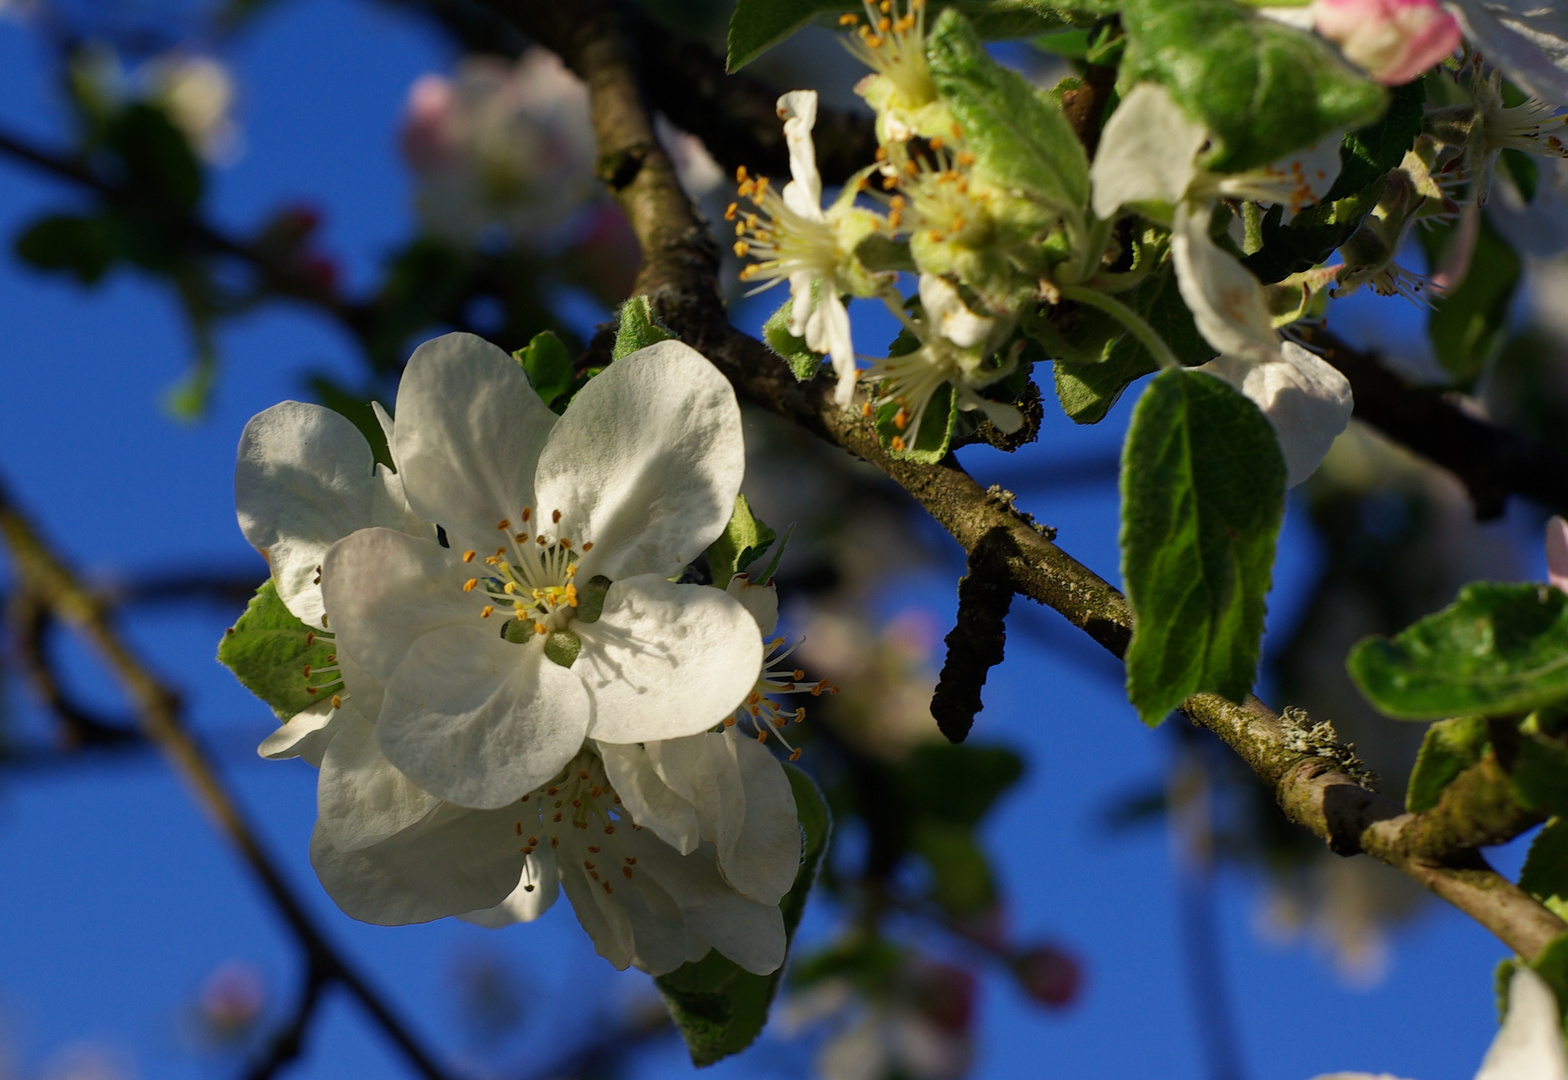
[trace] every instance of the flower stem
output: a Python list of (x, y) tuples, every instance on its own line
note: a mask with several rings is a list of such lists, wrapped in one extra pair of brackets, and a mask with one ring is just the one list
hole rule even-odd
[(1058, 285), (1058, 293), (1064, 299), (1071, 300), (1098, 308), (1117, 320), (1144, 345), (1163, 371), (1183, 366), (1165, 342), (1142, 317), (1120, 301), (1097, 290), (1078, 285)]

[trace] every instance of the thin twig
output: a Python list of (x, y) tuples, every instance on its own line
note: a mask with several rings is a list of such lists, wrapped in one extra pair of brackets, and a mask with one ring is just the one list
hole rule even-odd
[(271, 1080), (282, 1068), (298, 1059), (303, 1052), (304, 1042), (309, 1026), (316, 1016), (324, 991), (334, 979), (313, 960), (308, 960), (300, 997), (289, 1019), (271, 1038), (266, 1052), (254, 1062), (245, 1075), (246, 1080)]
[(121, 637), (101, 600), (81, 585), (64, 561), (46, 544), (9, 495), (0, 480), (0, 536), (10, 551), (18, 582), (95, 646), (131, 701), (144, 735), (161, 749), (221, 833), (234, 845), (306, 952), (309, 961), (351, 992), (396, 1046), (427, 1080), (447, 1080), (446, 1073), (359, 973), (317, 927), (220, 778), (213, 761), (182, 724), (180, 698), (160, 681)]

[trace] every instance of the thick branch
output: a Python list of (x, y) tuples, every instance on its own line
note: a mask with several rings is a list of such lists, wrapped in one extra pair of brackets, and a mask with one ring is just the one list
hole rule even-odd
[[(610, 171), (611, 189), (635, 227), (648, 257), (637, 282), (666, 322), (725, 372), (742, 396), (789, 419), (878, 467), (913, 495), (969, 553), (988, 535), (999, 534), (1011, 541), (1005, 564), (1018, 591), (1055, 609), (1113, 653), (1121, 657), (1131, 636), (1130, 612), (1120, 592), (1060, 549), (1006, 498), (986, 492), (952, 459), (931, 466), (892, 458), (880, 447), (872, 424), (857, 412), (836, 408), (828, 379), (800, 385), (766, 347), (731, 327), (717, 296), (713, 246), (674, 180), (673, 168), (649, 138), (649, 122), (614, 13), (603, 7), (576, 22), (576, 34), (540, 33), (536, 25), (551, 22), (550, 10), (541, 5), (509, 8), (528, 34), (561, 45), (564, 58), (594, 89), (593, 115), (602, 161), (635, 161), (635, 167)], [(1549, 940), (1568, 927), (1547, 909), (1487, 867), (1478, 853), (1466, 850), (1415, 853), (1410, 837), (1422, 834), (1422, 819), (1359, 785), (1319, 757), (1291, 748), (1296, 741), (1279, 716), (1253, 697), (1241, 706), (1210, 695), (1197, 695), (1181, 707), (1192, 720), (1217, 732), (1273, 789), (1286, 814), (1343, 853), (1366, 852), (1398, 868), (1479, 921), (1527, 960), (1537, 956)]]
[(319, 930), (219, 778), (214, 763), (181, 723), (179, 697), (153, 674), (122, 638), (102, 602), (86, 589), (37, 533), (0, 482), (0, 536), (9, 549), (18, 584), (73, 627), (96, 648), (129, 697), (145, 736), (162, 750), (222, 834), (235, 846), (306, 952), (309, 963), (347, 988), (422, 1075), (431, 1080), (446, 1080), (446, 1074), (369, 985)]

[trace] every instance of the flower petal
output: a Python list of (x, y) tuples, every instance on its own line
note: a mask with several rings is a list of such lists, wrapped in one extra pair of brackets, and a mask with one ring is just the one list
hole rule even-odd
[(771, 582), (760, 584), (753, 583), (747, 573), (743, 571), (734, 575), (724, 591), (739, 602), (755, 620), (762, 636), (769, 637), (776, 631), (778, 622), (778, 599), (776, 586)]
[(337, 712), (330, 701), (322, 701), (297, 714), (266, 737), (258, 747), (258, 755), (264, 758), (278, 760), (300, 756), (315, 767), (320, 767), (326, 748), (336, 732), (335, 718)]
[(1480, 51), (1486, 60), (1503, 71), (1516, 86), (1530, 96), (1559, 107), (1568, 106), (1568, 9), (1557, 3), (1500, 2), (1496, 0), (1458, 0), (1448, 6), (1458, 17), (1471, 44)]
[(366, 717), (376, 717), (380, 710), (380, 693), (416, 639), (442, 627), (478, 625), (483, 601), (462, 591), (469, 572), (454, 554), (432, 541), (417, 539), (389, 528), (362, 529), (334, 545), (324, 561), (322, 590), (331, 613), (331, 630), (335, 633), (345, 684)]
[(1521, 966), (1515, 970), (1510, 982), (1508, 1010), (1502, 1026), (1484, 1058), (1474, 1080), (1568, 1080), (1568, 1069), (1559, 1006), (1548, 984), (1531, 969)]
[(419, 822), (437, 806), (439, 801), (415, 785), (387, 761), (378, 745), (375, 725), (350, 709), (331, 741), (322, 760), (317, 796), (319, 824), (329, 832), (333, 846), (341, 851), (354, 851), (379, 842)]
[(1260, 283), (1240, 262), (1213, 242), (1208, 233), (1212, 212), (1210, 207), (1190, 208), (1184, 205), (1178, 209), (1170, 244), (1180, 292), (1202, 336), (1216, 349), (1229, 356), (1265, 361), (1278, 356), (1279, 343)]
[(829, 355), (838, 380), (835, 392), (835, 402), (841, 407), (847, 407), (851, 403), (856, 379), (858, 374), (847, 308), (840, 297), (832, 291), (828, 282), (822, 284), (823, 294), (807, 319), (804, 336), (809, 349)]
[[(679, 859), (669, 847), (652, 834), (631, 832), (622, 842), (614, 845), (615, 852), (631, 852), (638, 863), (630, 880), (609, 873), (608, 866), (623, 861), (619, 858), (604, 858), (597, 863), (574, 834), (567, 837), (561, 852), (561, 882), (582, 925), (589, 934), (599, 954), (621, 970), (633, 964), (652, 975), (666, 974), (691, 958), (683, 913), (646, 865), (650, 852), (663, 851)], [(607, 877), (600, 877), (596, 868), (605, 870)]]
[(957, 289), (945, 279), (937, 275), (922, 272), (919, 278), (919, 293), (927, 323), (937, 327), (942, 335), (961, 348), (969, 348), (984, 343), (995, 327), (996, 319), (976, 315), (967, 307)]
[(534, 467), (556, 419), (531, 388), (520, 366), (502, 350), (472, 334), (451, 333), (422, 344), (410, 358), (399, 387), (393, 451), (410, 505), (424, 519), (442, 525), (456, 550), (487, 550), (494, 545), (498, 519), (514, 519), (532, 500)]
[(1229, 382), (1257, 404), (1274, 426), (1287, 466), (1287, 487), (1299, 484), (1314, 472), (1334, 441), (1347, 425), (1353, 409), (1352, 389), (1342, 373), (1327, 362), (1293, 342), (1286, 341), (1276, 359), (1260, 363), (1224, 355), (1197, 368)]
[(537, 643), (513, 644), (502, 639), (490, 622), (439, 629), (416, 640), (388, 683), (377, 729), (381, 748), (393, 765), (430, 794), (463, 807), (499, 808), (547, 782), (580, 750), (593, 708), (577, 673), (548, 660)]
[(268, 559), (280, 597), (295, 616), (318, 629), (322, 627), (323, 602), (315, 578), (328, 548), (337, 540), (371, 524), (372, 491), (377, 484), (370, 447), (354, 424), (337, 412), (315, 405), (286, 400), (253, 417), (246, 425), (239, 444), (235, 476), (237, 514), (244, 537)]
[(421, 822), (373, 846), (354, 851), (342, 851), (333, 844), (330, 833), (318, 822), (311, 839), (311, 860), (326, 891), (345, 913), (359, 920), (380, 925), (405, 925), (488, 908), (504, 902), (518, 882), (524, 860), (515, 843), (515, 815), (509, 810), (480, 812), (442, 805)]
[(601, 743), (596, 745), (611, 785), (636, 824), (649, 829), (680, 853), (685, 854), (695, 850), (700, 840), (697, 810), (691, 803), (670, 788), (654, 768), (647, 751), (642, 744)]
[(1146, 81), (1133, 87), (1106, 123), (1090, 172), (1093, 212), (1104, 221), (1113, 217), (1119, 208), (1128, 203), (1157, 201), (1175, 205), (1182, 200), (1196, 172), (1195, 158), (1208, 136), (1204, 125), (1188, 117), (1162, 85)]
[(790, 161), (792, 181), (784, 186), (783, 197), (792, 211), (822, 221), (821, 196), (821, 181), (816, 162), (812, 132), (817, 114), (818, 96), (815, 90), (789, 91), (777, 100), (777, 111), (784, 123), (783, 128)]
[(755, 621), (740, 603), (719, 590), (705, 586), (671, 583), (654, 574), (616, 581), (607, 592), (601, 618), (593, 624), (574, 623), (583, 648), (572, 670), (582, 679), (593, 702), (593, 721), (588, 735), (603, 742), (630, 743), (692, 735), (721, 723), (749, 694), (762, 668), (762, 646)]
[(534, 921), (553, 905), (559, 894), (559, 874), (553, 853), (547, 846), (526, 857), (526, 863), (522, 878), (505, 900), (493, 907), (465, 913), (458, 916), (465, 921), (488, 928), (497, 929), (516, 923)]
[(730, 518), (744, 470), (744, 446), (739, 409), (728, 381), (700, 353), (681, 343), (667, 339), (627, 356), (590, 381), (573, 399), (540, 456), (536, 482), (540, 529), (557, 509), (563, 514), (555, 534), (595, 545), (579, 564), (581, 579), (600, 573), (616, 580), (650, 572), (673, 578), (722, 533)]

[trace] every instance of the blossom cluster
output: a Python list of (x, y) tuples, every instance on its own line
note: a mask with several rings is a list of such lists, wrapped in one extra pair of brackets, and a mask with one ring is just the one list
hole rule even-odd
[[(779, 317), (802, 349), (827, 356), (837, 377), (836, 402), (874, 418), (894, 454), (947, 445), (948, 409), (932, 410), (934, 401), (983, 416), (1005, 435), (1022, 427), (1020, 369), (1037, 345), (1060, 364), (1074, 361), (1054, 326), (1086, 308), (1111, 318), (1163, 368), (1185, 362), (1130, 303), (1137, 289), (1168, 266), (1210, 358), (1198, 368), (1233, 385), (1254, 402), (1274, 426), (1292, 485), (1310, 476), (1352, 414), (1352, 391), (1342, 373), (1302, 344), (1292, 324), (1322, 316), (1327, 301), (1362, 287), (1422, 302), (1435, 285), (1395, 261), (1413, 226), (1454, 220), (1486, 200), (1499, 155), (1505, 149), (1563, 158), (1562, 114), (1541, 99), (1505, 105), (1502, 78), (1561, 102), (1566, 77), (1531, 41), (1532, 26), (1497, 27), (1489, 6), (1466, 2), (1449, 11), (1432, 0), (1323, 0), (1309, 8), (1270, 8), (1265, 14), (1315, 30), (1382, 83), (1402, 84), (1435, 67), (1447, 90), (1428, 107), (1424, 133), (1384, 182), (1374, 208), (1339, 245), (1339, 258), (1265, 285), (1241, 261), (1258, 246), (1244, 225), (1276, 211), (1284, 224), (1328, 198), (1342, 172), (1341, 129), (1264, 166), (1236, 171), (1213, 168), (1218, 137), (1159, 81), (1123, 81), (1091, 166), (1074, 138), (1055, 148), (1055, 186), (1023, 187), (1002, 143), (944, 92), (940, 66), (953, 67), (951, 45), (933, 43), (961, 17), (946, 13), (933, 30), (924, 0), (866, 0), (863, 13), (842, 16), (848, 49), (871, 69), (856, 90), (876, 112), (877, 155), (826, 204), (812, 140), (818, 102), (814, 90), (792, 91), (778, 100), (792, 174), (782, 189), (741, 169), (737, 200), (728, 210), (744, 280), (763, 287), (787, 281), (791, 297)], [(860, 364), (846, 299), (880, 300), (904, 330), (886, 357)], [(1462, 32), (1488, 52), (1458, 60)], [(918, 274), (916, 294), (905, 298), (899, 275)], [(1088, 168), (1081, 192), (1071, 178)]]
[(327, 891), (350, 916), (387, 926), (458, 915), (491, 927), (536, 918), (564, 891), (601, 955), (662, 975), (715, 949), (749, 971), (764, 975), (782, 964), (787, 941), (779, 901), (795, 882), (802, 845), (790, 780), (766, 743), (767, 735), (800, 715), (779, 703), (782, 694), (823, 688), (784, 668), (773, 587), (738, 574), (722, 589), (679, 579), (730, 523), (745, 465), (739, 410), (727, 380), (697, 352), (671, 340), (632, 353), (584, 385), (559, 417), (543, 404), (515, 359), (473, 335), (451, 334), (422, 345), (409, 361), (398, 392), (396, 420), (376, 407), (395, 469), (375, 462), (363, 434), (337, 412), (287, 401), (252, 418), (241, 439), (235, 485), (241, 530), (268, 559), (279, 598), (332, 652), (300, 674), (319, 703), (289, 720), (259, 747), (267, 758), (301, 757), (321, 769), (311, 859)]

